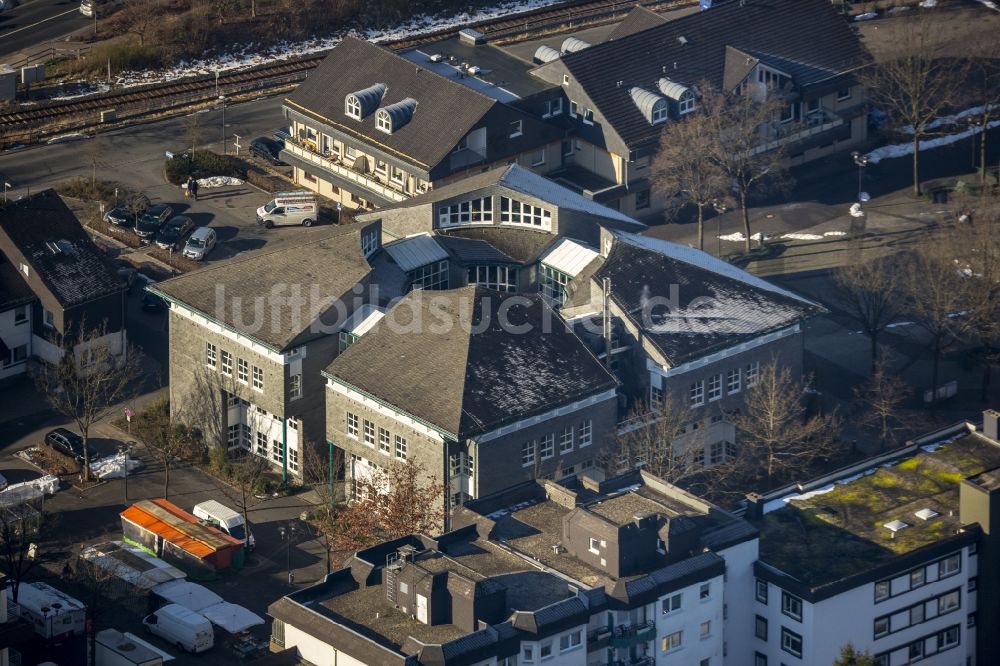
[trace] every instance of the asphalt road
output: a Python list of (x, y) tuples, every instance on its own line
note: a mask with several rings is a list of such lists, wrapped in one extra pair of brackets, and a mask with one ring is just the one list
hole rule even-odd
[(21, 0), (20, 4), (13, 9), (0, 13), (0, 62), (6, 62), (8, 56), (24, 51), (31, 51), (36, 47), (41, 48), (43, 44), (63, 37), (71, 33), (86, 27), (90, 24), (90, 20), (79, 13), (79, 0)]

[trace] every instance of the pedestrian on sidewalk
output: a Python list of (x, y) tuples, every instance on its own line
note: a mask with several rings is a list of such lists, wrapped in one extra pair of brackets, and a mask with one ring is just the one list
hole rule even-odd
[(198, 197), (198, 181), (192, 177), (190, 183), (190, 188), (194, 200), (197, 201)]

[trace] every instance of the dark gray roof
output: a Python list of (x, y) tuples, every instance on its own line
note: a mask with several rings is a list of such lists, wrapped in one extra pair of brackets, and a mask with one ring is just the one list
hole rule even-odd
[[(669, 242), (631, 234), (618, 233), (612, 250), (593, 276), (594, 281), (610, 278), (613, 299), (661, 352), (669, 364), (676, 365), (796, 323), (808, 316), (823, 311), (820, 306), (738, 268), (695, 249)], [(676, 302), (672, 298), (671, 289), (676, 287)]]
[(464, 264), (475, 263), (510, 263), (515, 264), (519, 262), (496, 248), (485, 240), (463, 238), (455, 236), (442, 235), (435, 235), (437, 242), (443, 246), (449, 253), (453, 257)]
[[(472, 286), (448, 291), (414, 291), (363, 337), (332, 362), (325, 372), (459, 439), (615, 387), (615, 381), (578, 338), (568, 331), (561, 319), (535, 294), (516, 296), (519, 300), (507, 310), (503, 324), (499, 312), (507, 295)], [(415, 331), (408, 330), (416, 316), (433, 323)], [(520, 334), (507, 328), (528, 325), (529, 330)]]
[(628, 90), (633, 85), (655, 90), (657, 80), (663, 76), (690, 86), (704, 80), (721, 87), (723, 83), (727, 45), (797, 65), (792, 73), (795, 86), (807, 86), (856, 69), (868, 61), (868, 56), (856, 34), (828, 0), (750, 0), (742, 3), (733, 0), (696, 13), (564, 56), (559, 63), (565, 66), (626, 144), (632, 146), (657, 139), (662, 128), (650, 125), (632, 102)]
[(0, 256), (0, 312), (33, 301), (35, 296), (14, 265)]
[[(499, 102), (468, 87), (420, 67), (388, 50), (360, 39), (349, 37), (339, 43), (326, 58), (286, 100), (289, 105), (404, 160), (416, 163), (428, 170), (446, 159), (461, 139)], [(345, 100), (347, 95), (367, 88), (377, 83), (385, 84), (386, 90), (380, 101), (382, 107), (410, 98), (416, 99), (417, 105), (412, 117), (404, 127), (390, 135), (376, 129), (376, 113), (370, 113), (359, 121), (345, 115)]]
[(549, 246), (558, 241), (562, 237), (544, 232), (525, 229), (519, 229), (499, 227), (486, 227), (454, 228), (446, 230), (439, 230), (437, 234), (438, 239), (448, 236), (484, 241), (502, 253), (523, 264), (534, 263)]
[(607, 41), (620, 39), (653, 27), (666, 23), (668, 19), (653, 11), (641, 6), (637, 6), (608, 34)]
[(625, 582), (626, 595), (631, 599), (648, 592), (656, 591), (662, 594), (663, 588), (673, 582), (685, 580), (702, 575), (707, 578), (717, 575), (725, 568), (725, 560), (714, 552), (705, 552), (682, 560), (651, 572), (647, 575)]
[[(313, 322), (366, 276), (371, 269), (361, 252), (360, 231), (357, 227), (323, 227), (299, 231), (302, 242), (275, 250), (247, 254), (159, 283), (148, 288), (174, 301), (182, 303), (229, 327), (280, 351), (313, 337)], [(256, 302), (265, 303), (259, 313), (254, 311)], [(336, 323), (324, 316), (323, 323), (330, 326)], [(279, 288), (277, 302), (272, 296), (274, 288)], [(313, 289), (319, 297), (314, 302)]]
[(64, 308), (122, 291), (124, 287), (111, 263), (93, 242), (74, 214), (51, 188), (0, 209), (0, 230), (20, 252), (47, 288)]

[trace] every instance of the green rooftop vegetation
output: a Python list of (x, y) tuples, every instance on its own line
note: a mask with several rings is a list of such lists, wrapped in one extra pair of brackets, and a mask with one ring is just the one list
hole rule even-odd
[[(793, 500), (785, 507), (766, 514), (758, 526), (761, 530), (761, 560), (813, 587), (832, 582), (881, 564), (897, 556), (933, 543), (954, 534), (960, 526), (958, 485), (961, 480), (1000, 465), (1000, 448), (977, 435), (971, 434), (945, 444), (932, 451), (919, 450), (915, 455), (844, 484), (836, 484), (832, 490), (801, 500)], [(895, 533), (884, 526), (898, 520), (908, 525)], [(925, 520), (914, 514), (925, 508), (939, 514)]]

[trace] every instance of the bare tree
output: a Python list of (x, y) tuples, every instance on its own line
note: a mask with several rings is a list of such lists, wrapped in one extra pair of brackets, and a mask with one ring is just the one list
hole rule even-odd
[(446, 489), (444, 485), (427, 476), (422, 465), (412, 459), (404, 462), (393, 461), (388, 468), (373, 468), (369, 476), (355, 479), (356, 498), (341, 509), (332, 513), (317, 526), (332, 543), (332, 552), (341, 558), (364, 547), (413, 533), (433, 533), (441, 530), (445, 518), (444, 503)]
[(784, 105), (779, 95), (768, 94), (764, 99), (757, 99), (749, 86), (733, 94), (725, 94), (706, 89), (702, 91), (701, 101), (712, 135), (717, 138), (711, 146), (712, 159), (721, 169), (734, 192), (741, 211), (747, 253), (751, 250), (751, 233), (748, 206), (750, 197), (782, 184), (786, 176), (784, 166), (785, 150), (779, 141), (776, 145), (768, 145), (769, 140), (780, 137), (780, 125), (774, 122)]
[(234, 500), (237, 505), (236, 509), (242, 514), (246, 528), (246, 539), (249, 540), (250, 532), (249, 509), (254, 503), (256, 493), (262, 480), (270, 468), (267, 458), (248, 451), (237, 458), (228, 462), (226, 467), (228, 471), (227, 478), (237, 492)]
[(122, 576), (129, 570), (122, 562), (112, 557), (102, 557), (103, 567), (84, 557), (82, 553), (77, 559), (77, 565), (72, 577), (73, 581), (84, 588), (84, 594), (80, 596), (86, 608), (87, 618), (87, 646), (90, 664), (96, 664), (96, 634), (108, 626), (108, 614), (114, 604), (111, 598), (113, 589), (122, 582)]
[(171, 421), (169, 400), (163, 399), (152, 403), (137, 416), (134, 431), (137, 440), (162, 464), (164, 471), (164, 479), (163, 498), (169, 499), (170, 474), (173, 467), (178, 462), (191, 459), (198, 449), (195, 435), (185, 424)]
[(650, 408), (638, 407), (620, 430), (613, 447), (607, 452), (609, 459), (605, 467), (617, 471), (622, 471), (637, 466), (670, 483), (675, 483), (702, 472), (704, 456), (696, 456), (699, 449), (703, 454), (705, 442), (699, 430), (687, 433), (691, 420), (691, 412), (683, 403), (668, 392), (659, 403)]
[(203, 134), (203, 128), (201, 125), (201, 114), (195, 113), (184, 118), (182, 122), (184, 133), (188, 143), (191, 147), (191, 151), (190, 160), (194, 161), (194, 153), (201, 141)]
[(974, 46), (972, 55), (969, 62), (970, 75), (969, 82), (965, 89), (969, 92), (969, 100), (974, 106), (982, 108), (980, 113), (976, 116), (980, 130), (979, 164), (980, 183), (984, 188), (987, 184), (987, 153), (988, 131), (990, 122), (1000, 114), (1000, 40), (989, 38)]
[(26, 577), (40, 562), (38, 547), (45, 527), (45, 516), (35, 500), (20, 502), (0, 503), (0, 561), (9, 580), (13, 603), (17, 603), (20, 585)]
[(120, 21), (124, 21), (127, 33), (134, 35), (138, 38), (140, 47), (145, 46), (146, 38), (162, 19), (161, 5), (153, 0), (127, 0), (121, 14)]
[(883, 28), (889, 31), (884, 40), (889, 46), (877, 63), (861, 71), (861, 80), (869, 92), (872, 103), (886, 113), (893, 128), (911, 134), (913, 153), (912, 171), (914, 195), (921, 195), (919, 158), (920, 142), (932, 132), (930, 124), (956, 103), (964, 78), (956, 69), (955, 62), (945, 58), (943, 33), (936, 21), (921, 17), (917, 19), (891, 22)]
[(95, 132), (85, 146), (84, 150), (87, 162), (91, 169), (91, 196), (96, 199), (98, 196), (98, 192), (96, 184), (96, 177), (98, 168), (102, 163), (106, 149), (105, 138), (99, 132)]
[(807, 416), (804, 401), (806, 382), (794, 379), (788, 367), (779, 367), (776, 359), (761, 367), (757, 376), (745, 393), (745, 407), (730, 417), (737, 430), (737, 455), (729, 464), (732, 470), (749, 487), (763, 483), (765, 488), (770, 487), (774, 481), (788, 477), (795, 472), (808, 471), (813, 464), (833, 453), (833, 444), (838, 424), (834, 417), (821, 415)]
[(899, 304), (898, 281), (898, 273), (885, 259), (864, 260), (860, 257), (854, 257), (846, 264), (835, 271), (834, 279), (838, 288), (835, 299), (842, 312), (860, 327), (862, 331), (870, 340), (871, 368), (873, 373), (877, 365), (879, 337), (897, 316)]
[(81, 321), (77, 330), (68, 330), (63, 337), (61, 348), (62, 358), (55, 364), (41, 364), (36, 375), (36, 384), (56, 412), (75, 423), (83, 440), (83, 454), (82, 477), (85, 482), (90, 480), (88, 439), (93, 425), (108, 415), (121, 403), (133, 395), (136, 381), (140, 374), (138, 351), (124, 344), (124, 333), (120, 335), (121, 344), (126, 347), (118, 354), (112, 352), (110, 339), (115, 335), (110, 334), (106, 323), (92, 329), (87, 327), (86, 321)]
[(320, 499), (319, 505), (313, 512), (310, 522), (322, 540), (326, 551), (327, 574), (331, 572), (335, 551), (335, 546), (330, 530), (326, 528), (335, 511), (335, 506), (344, 499), (344, 485), (342, 475), (344, 453), (342, 449), (328, 445), (318, 447), (310, 443), (302, 444), (303, 482), (310, 486)]
[(875, 428), (879, 434), (880, 450), (884, 450), (887, 445), (895, 445), (898, 440), (897, 436), (903, 429), (903, 423), (900, 417), (900, 406), (910, 395), (911, 389), (902, 378), (888, 370), (883, 364), (877, 363), (868, 382), (854, 388), (855, 397), (862, 410), (860, 422)]
[(698, 249), (704, 249), (704, 208), (728, 197), (730, 183), (725, 171), (713, 157), (716, 153), (715, 146), (719, 139), (714, 133), (715, 125), (712, 119), (701, 106), (678, 122), (667, 122), (661, 135), (659, 150), (654, 160), (652, 169), (654, 186), (669, 196), (679, 195), (695, 206), (697, 213)]

